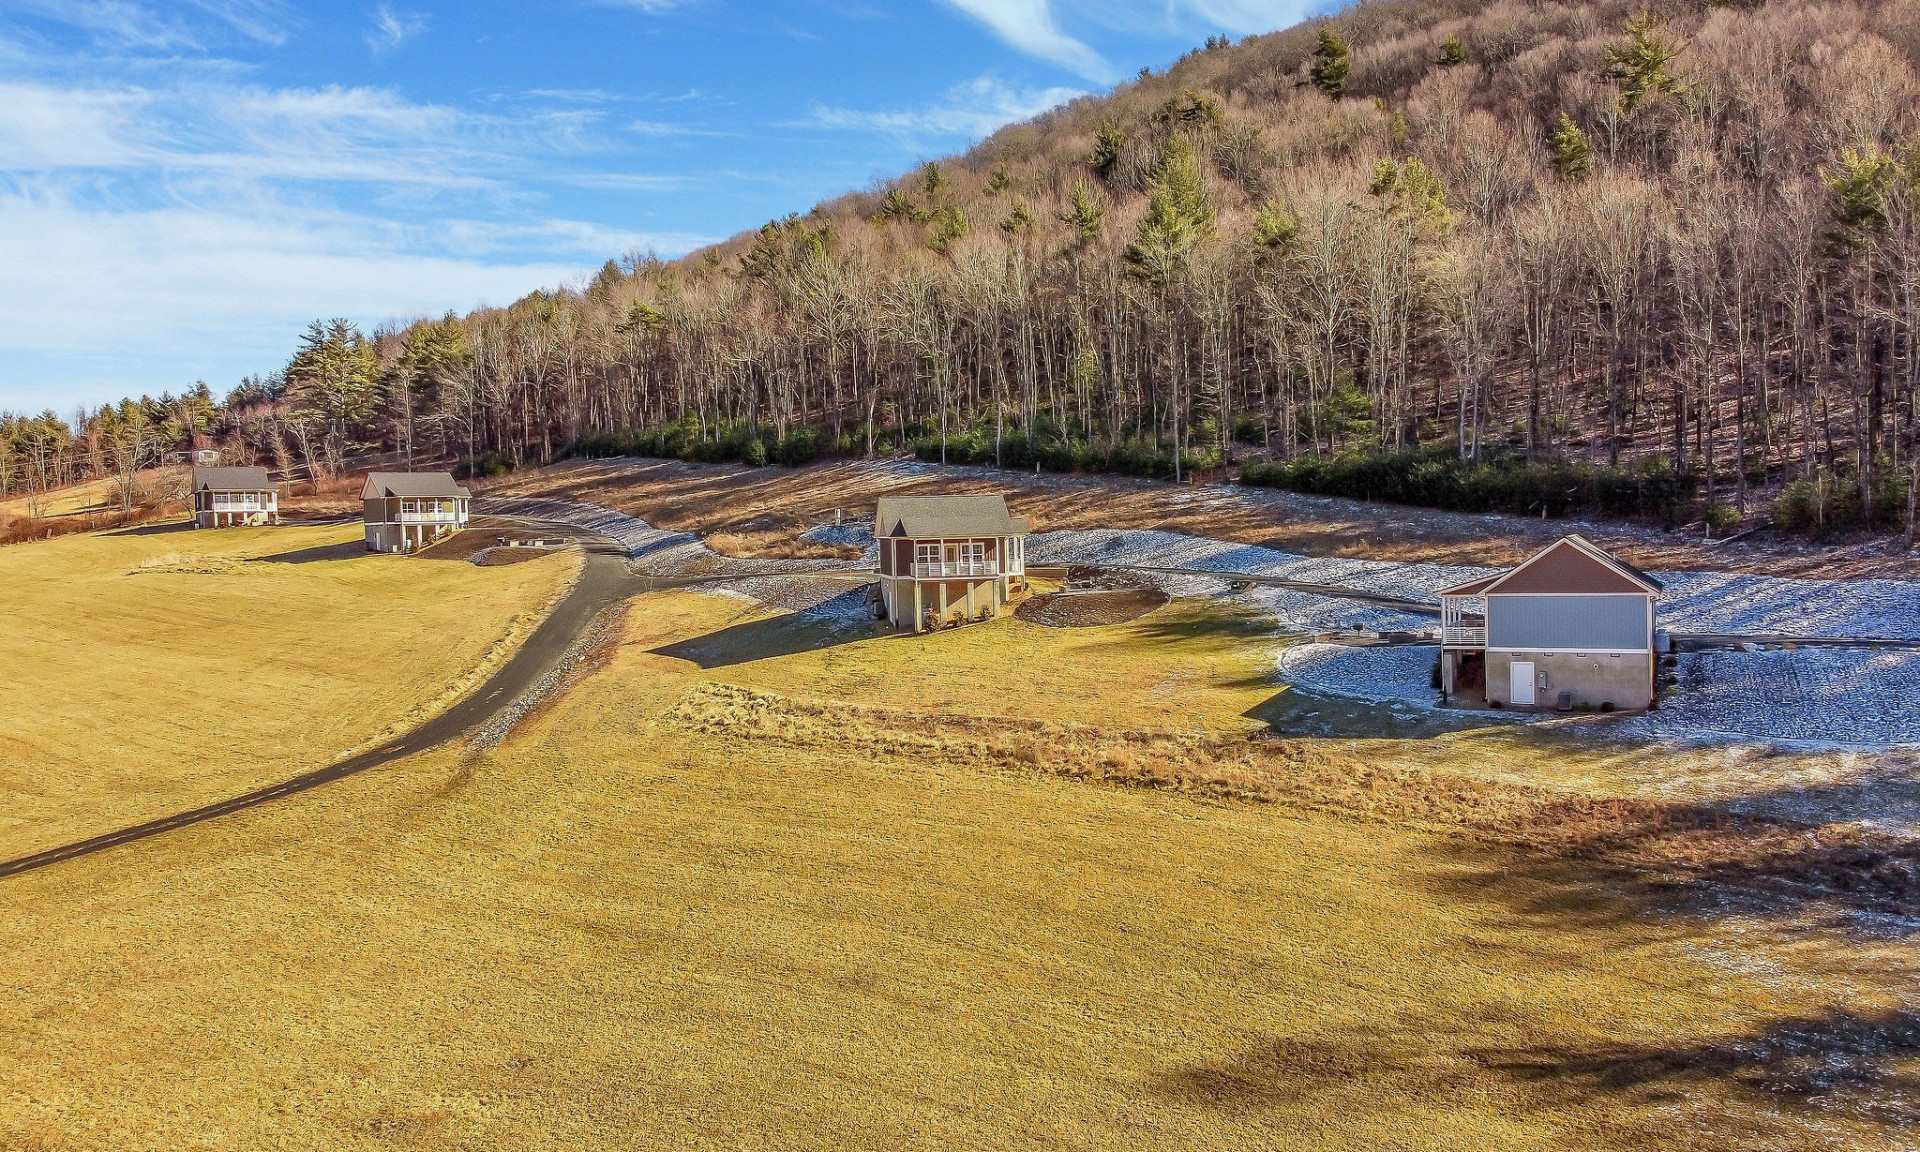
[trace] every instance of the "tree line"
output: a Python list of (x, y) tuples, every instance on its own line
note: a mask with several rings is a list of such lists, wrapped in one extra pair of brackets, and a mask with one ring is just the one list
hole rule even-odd
[[(1915, 493), (1920, 337), (1920, 18), (1901, 2), (1628, 5), (1377, 1), (1273, 35), (1209, 43), (1169, 68), (998, 132), (976, 148), (673, 262), (633, 253), (576, 286), (366, 335), (343, 321), (314, 325), (283, 372), (242, 384), (202, 423), (158, 423), (159, 430), (322, 476), (366, 446), (506, 468), (567, 453), (628, 451), (763, 463), (841, 453), (1128, 471), (1173, 477), (1255, 459), (1254, 480), (1308, 487), (1396, 480), (1401, 492), (1500, 490), (1499, 506), (1565, 508), (1562, 464), (1595, 478), (1585, 492), (1658, 491), (1659, 512), (1730, 524), (1770, 503), (1784, 521), (1807, 527), (1910, 521)], [(24, 439), (0, 433), (0, 485), (20, 481)]]

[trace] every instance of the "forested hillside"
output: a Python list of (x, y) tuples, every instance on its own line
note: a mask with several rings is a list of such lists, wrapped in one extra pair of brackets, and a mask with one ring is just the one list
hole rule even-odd
[[(632, 254), (580, 287), (366, 337), (346, 325), (316, 326), (288, 368), (159, 433), (227, 445), (232, 457), (330, 469), (365, 442), (515, 464), (573, 450), (793, 462), (817, 454), (917, 451), (928, 458), (1166, 474), (1253, 460), (1249, 480), (1461, 506), (1576, 507), (1733, 521), (1772, 507), (1795, 525), (1909, 519), (1915, 470), (1920, 318), (1920, 6), (1911, 1), (1662, 6), (1383, 1), (1239, 44), (1218, 41), (1134, 82), (1003, 130), (970, 151), (670, 263)], [(16, 421), (0, 474), (30, 482), (36, 433)]]

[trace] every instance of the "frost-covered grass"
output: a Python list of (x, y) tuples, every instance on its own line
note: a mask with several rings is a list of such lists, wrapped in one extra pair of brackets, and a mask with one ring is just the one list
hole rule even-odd
[[(1789, 579), (1724, 572), (1675, 572), (1655, 574), (1666, 588), (1659, 605), (1660, 626), (1680, 632), (1781, 634), (1811, 638), (1920, 639), (1920, 582), (1893, 580), (1822, 581)], [(1267, 548), (1152, 530), (1091, 530), (1040, 534), (1029, 543), (1029, 558), (1037, 562), (1180, 568), (1271, 577), (1417, 601), (1436, 601), (1439, 590), (1498, 571), (1483, 567), (1309, 557)], [(1295, 601), (1277, 597), (1273, 602), (1281, 621), (1308, 629), (1338, 617), (1313, 598)], [(1375, 608), (1357, 612), (1352, 627), (1415, 629), (1433, 624), (1430, 618)], [(1302, 613), (1297, 619), (1285, 611), (1292, 606)]]
[[(1920, 742), (1920, 652), (1801, 648), (1794, 651), (1697, 653), (1679, 656), (1679, 683), (1655, 713), (1609, 723), (1608, 732), (1649, 741), (1680, 739), (1764, 741), (1833, 749), (1879, 749)], [(1378, 703), (1395, 702), (1432, 706), (1437, 698), (1430, 679), (1437, 648), (1427, 645), (1371, 647), (1313, 644), (1287, 649), (1280, 657), (1276, 674), (1283, 680), (1308, 691)], [(1507, 718), (1543, 718), (1555, 714), (1505, 712)]]

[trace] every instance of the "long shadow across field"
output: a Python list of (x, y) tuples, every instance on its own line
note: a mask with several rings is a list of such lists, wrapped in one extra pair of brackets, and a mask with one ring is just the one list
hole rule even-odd
[(533, 687), (557, 663), (594, 617), (644, 589), (644, 582), (633, 576), (626, 565), (624, 551), (612, 542), (596, 539), (586, 545), (586, 563), (573, 589), (500, 670), (476, 691), (412, 731), (383, 746), (244, 795), (1, 863), (0, 878), (21, 874), (267, 804), (435, 748), (458, 737), (488, 719)]
[(820, 650), (891, 634), (867, 627), (850, 627), (827, 620), (811, 619), (790, 613), (731, 625), (711, 633), (649, 650), (654, 654), (688, 661), (705, 670), (734, 666), (787, 655)]

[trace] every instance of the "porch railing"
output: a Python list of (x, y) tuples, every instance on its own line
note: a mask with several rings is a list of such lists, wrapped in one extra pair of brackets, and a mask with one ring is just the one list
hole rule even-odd
[(964, 577), (975, 576), (995, 576), (1001, 574), (998, 561), (983, 561), (941, 562), (916, 562), (913, 566), (913, 576), (920, 578)]

